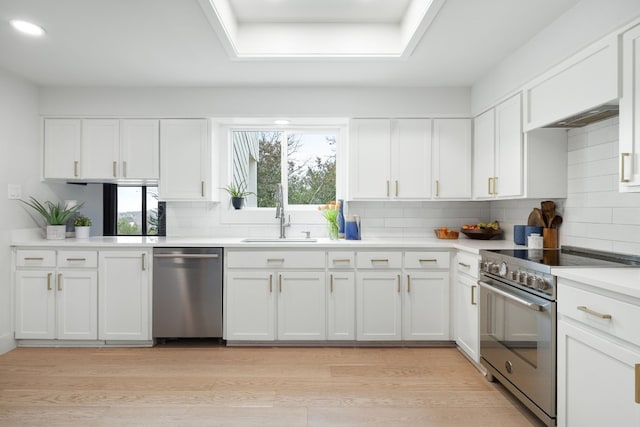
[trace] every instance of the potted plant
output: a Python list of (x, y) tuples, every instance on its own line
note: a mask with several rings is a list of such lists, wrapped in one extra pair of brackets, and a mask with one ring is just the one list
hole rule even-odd
[(75, 237), (78, 239), (88, 239), (90, 236), (90, 229), (92, 224), (92, 220), (88, 217), (81, 214), (75, 218), (73, 222), (75, 227)]
[(256, 193), (250, 191), (246, 191), (246, 186), (243, 180), (242, 182), (237, 185), (231, 183), (225, 187), (221, 188), (224, 190), (231, 196), (231, 202), (233, 206), (236, 210), (241, 209), (244, 204), (244, 200), (246, 196)]
[(47, 223), (46, 232), (46, 239), (64, 239), (66, 236), (66, 224), (73, 214), (81, 208), (84, 203), (78, 205), (68, 206), (61, 203), (62, 202), (54, 203), (48, 200), (41, 204), (38, 200), (31, 196), (29, 201), (19, 200), (29, 206), (41, 214)]

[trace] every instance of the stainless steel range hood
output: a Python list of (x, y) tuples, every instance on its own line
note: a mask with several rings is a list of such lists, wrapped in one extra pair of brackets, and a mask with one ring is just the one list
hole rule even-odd
[(619, 106), (616, 104), (605, 104), (600, 106), (575, 115), (545, 126), (543, 128), (577, 128), (586, 126), (596, 122), (604, 120), (619, 115)]

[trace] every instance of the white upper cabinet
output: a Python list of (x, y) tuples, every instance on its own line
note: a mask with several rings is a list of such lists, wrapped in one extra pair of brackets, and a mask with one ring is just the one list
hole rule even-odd
[(518, 94), (477, 117), (474, 122), (474, 161), (473, 196), (477, 199), (500, 198), (511, 198), (521, 196), (523, 184), (523, 141), (521, 123), (521, 106), (520, 95)]
[(622, 94), (620, 100), (620, 116), (619, 120), (620, 130), (619, 148), (620, 152), (619, 167), (619, 188), (621, 192), (640, 192), (640, 24), (624, 33), (622, 37)]
[(211, 200), (212, 190), (211, 172), (212, 162), (208, 123), (207, 119), (171, 119), (160, 121), (160, 147), (161, 171), (159, 185), (159, 194), (160, 200), (179, 200), (188, 201)]
[(440, 199), (445, 198), (451, 198), (462, 199), (471, 197), (472, 173), (472, 158), (471, 119), (434, 119), (433, 124), (433, 157), (432, 161), (433, 167), (433, 196)]
[(159, 179), (159, 121), (152, 119), (127, 119), (120, 122), (120, 163), (119, 165), (120, 177), (125, 180), (144, 180), (148, 179), (155, 180)]
[(387, 199), (390, 195), (391, 165), (390, 159), (391, 143), (391, 119), (355, 119), (350, 121), (350, 175), (351, 199)]
[(428, 119), (398, 119), (392, 121), (391, 153), (392, 171), (390, 182), (390, 196), (398, 199), (423, 199), (431, 197), (430, 181), (431, 177), (431, 169), (432, 121)]
[(525, 131), (542, 127), (576, 114), (618, 99), (619, 95), (619, 88), (618, 63), (619, 59), (617, 37), (611, 36), (597, 42), (533, 80), (525, 86)]
[(82, 178), (87, 179), (105, 179), (114, 180), (118, 178), (119, 143), (119, 121), (111, 119), (89, 119), (83, 120), (82, 151)]
[(44, 122), (44, 178), (57, 179), (76, 179), (80, 177), (80, 162), (82, 133), (81, 126), (81, 121), (78, 119), (46, 119)]
[(122, 181), (149, 182), (157, 182), (159, 175), (159, 129), (158, 120), (150, 119), (121, 120), (115, 119), (44, 119), (44, 179), (98, 182), (117, 182)]

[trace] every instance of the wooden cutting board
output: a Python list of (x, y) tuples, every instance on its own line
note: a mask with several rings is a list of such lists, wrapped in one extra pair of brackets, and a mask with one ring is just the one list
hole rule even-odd
[(546, 225), (542, 212), (539, 208), (534, 208), (530, 214), (528, 218), (527, 225), (533, 226), (546, 227)]

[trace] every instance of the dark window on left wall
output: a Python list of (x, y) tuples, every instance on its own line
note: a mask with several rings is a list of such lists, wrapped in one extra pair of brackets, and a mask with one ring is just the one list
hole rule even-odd
[(104, 236), (113, 236), (136, 235), (141, 236), (166, 235), (165, 202), (158, 201), (157, 187), (147, 186), (129, 186), (113, 184), (104, 184), (103, 190), (104, 222)]

